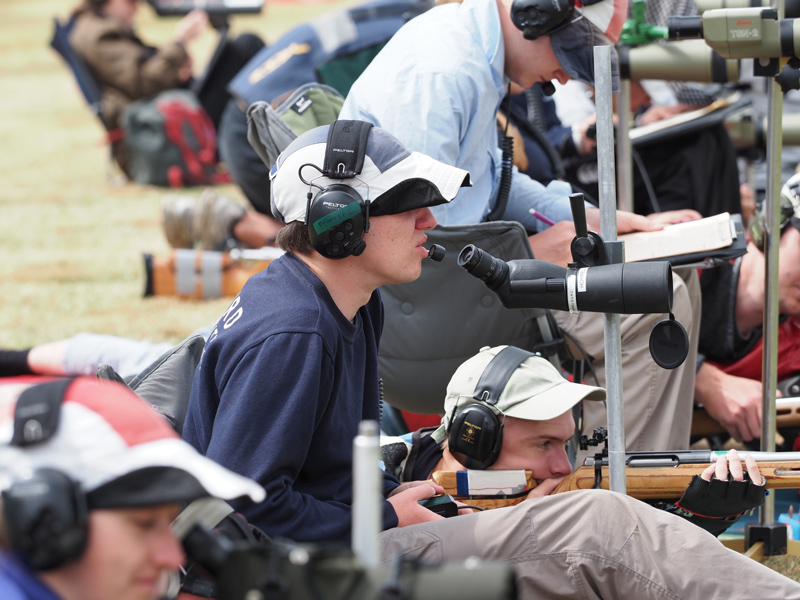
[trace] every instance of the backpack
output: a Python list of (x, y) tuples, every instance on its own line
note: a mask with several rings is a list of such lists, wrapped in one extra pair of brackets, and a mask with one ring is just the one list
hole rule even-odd
[(329, 124), (336, 120), (343, 104), (344, 99), (338, 91), (326, 85), (314, 82), (310, 82), (297, 88), (283, 97), (277, 108), (264, 101), (257, 101), (250, 105), (247, 112), (248, 124), (248, 141), (267, 167), (271, 167), (276, 161), (279, 154), (295, 139), (301, 134), (318, 126)]
[(175, 187), (210, 185), (230, 182), (229, 175), (217, 171), (217, 139), (213, 123), (193, 92), (181, 88), (163, 92), (151, 98), (140, 100), (130, 104), (125, 110), (122, 117), (122, 127), (124, 131), (124, 141), (128, 154), (129, 170), (134, 181), (140, 184)]

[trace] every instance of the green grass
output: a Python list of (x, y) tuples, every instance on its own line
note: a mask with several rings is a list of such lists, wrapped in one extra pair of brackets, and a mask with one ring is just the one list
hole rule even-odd
[[(101, 142), (104, 133), (95, 117), (90, 113), (67, 67), (49, 46), (53, 16), (66, 17), (70, 6), (63, 0), (1, 0), (0, 13), (0, 150), (0, 347), (19, 348), (67, 337), (82, 330), (142, 339), (177, 342), (197, 327), (216, 320), (230, 300), (188, 301), (172, 297), (143, 298), (145, 275), (141, 255), (146, 251), (162, 258), (170, 252), (161, 228), (159, 208), (164, 189), (134, 185), (112, 186), (107, 175), (108, 152)], [(261, 15), (233, 17), (233, 32), (254, 31), (270, 42), (294, 25), (356, 1), (318, 2), (268, 2)], [(176, 20), (158, 18), (144, 2), (137, 22), (142, 38), (153, 44), (169, 39)], [(800, 560), (795, 557), (768, 558), (767, 564), (800, 582)], [(211, 30), (192, 46), (196, 66), (204, 64), (217, 41)], [(219, 191), (244, 202), (236, 186), (222, 186)], [(201, 189), (188, 189), (185, 193), (198, 197)]]

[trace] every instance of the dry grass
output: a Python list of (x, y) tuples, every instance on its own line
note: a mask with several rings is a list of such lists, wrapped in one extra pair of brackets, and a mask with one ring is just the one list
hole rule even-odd
[[(95, 117), (89, 112), (69, 70), (49, 45), (53, 16), (66, 17), (72, 4), (63, 0), (4, 0), (0, 5), (0, 51), (3, 57), (0, 65), (0, 145), (2, 156), (0, 171), (0, 346), (16, 348), (63, 338), (83, 330), (138, 338), (176, 342), (197, 327), (215, 320), (230, 300), (192, 302), (169, 297), (143, 298), (144, 270), (141, 254), (146, 252), (165, 257), (169, 250), (161, 229), (159, 208), (164, 189), (129, 184), (116, 188), (109, 182), (107, 150), (101, 143), (103, 131)], [(232, 18), (232, 30), (258, 32), (266, 41), (277, 39), (284, 31), (323, 12), (354, 1), (342, 0), (337, 2), (271, 3), (258, 16), (244, 15)], [(144, 1), (136, 23), (147, 42), (156, 43), (169, 39), (177, 20), (158, 18)], [(203, 65), (214, 47), (216, 36), (211, 30), (192, 45), (196, 65)], [(243, 201), (243, 197), (236, 186), (223, 186), (221, 192)], [(185, 193), (198, 197), (201, 189), (188, 189)]]
[[(141, 256), (144, 251), (163, 257), (169, 251), (160, 226), (159, 203), (165, 190), (130, 184), (114, 188), (107, 177), (107, 150), (101, 145), (102, 129), (88, 110), (69, 71), (48, 44), (52, 33), (52, 16), (66, 17), (70, 5), (64, 0), (3, 0), (0, 4), (0, 142), (1, 153), (0, 170), (0, 347), (19, 348), (66, 337), (82, 330), (136, 338), (176, 342), (197, 327), (215, 320), (229, 301), (184, 301), (173, 297), (143, 298), (144, 270)], [(270, 3), (261, 15), (234, 17), (233, 31), (253, 31), (272, 41), (293, 25), (355, 0), (324, 3)], [(144, 2), (137, 22), (145, 38), (153, 44), (168, 39), (176, 21), (158, 18)], [(769, 558), (767, 564), (800, 582), (800, 561), (795, 557)], [(196, 63), (202, 65), (214, 46), (216, 36), (210, 31), (193, 46)], [(219, 191), (243, 201), (243, 197), (235, 186), (225, 186)], [(185, 193), (199, 197), (200, 190), (192, 188)]]

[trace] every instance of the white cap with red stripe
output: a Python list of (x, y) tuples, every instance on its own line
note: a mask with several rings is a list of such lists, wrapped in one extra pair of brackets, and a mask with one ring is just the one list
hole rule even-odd
[[(18, 398), (7, 398), (0, 406), (0, 490), (26, 471), (48, 468), (63, 472), (79, 484), (87, 499), (89, 508), (118, 508), (147, 506), (190, 501), (199, 497), (212, 496), (227, 500), (248, 497), (255, 502), (261, 502), (267, 494), (261, 485), (229, 470), (202, 455), (181, 439), (164, 419), (129, 389), (118, 383), (80, 376), (64, 386), (63, 381), (41, 384), (28, 389)], [(60, 397), (53, 401), (53, 388), (60, 383)]]
[(627, 17), (627, 9), (628, 5), (627, 0), (602, 0), (598, 2), (583, 4), (585, 3), (576, 0), (575, 5), (576, 9), (601, 32), (614, 43), (618, 42), (624, 23)]

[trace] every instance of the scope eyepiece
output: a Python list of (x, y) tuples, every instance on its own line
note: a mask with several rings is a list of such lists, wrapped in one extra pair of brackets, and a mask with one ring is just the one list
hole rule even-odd
[(493, 290), (507, 279), (508, 268), (507, 264), (503, 261), (494, 257), (473, 245), (469, 244), (462, 249), (457, 258), (457, 263), (469, 273), (484, 282), (486, 286)]
[(701, 16), (669, 16), (667, 22), (669, 40), (696, 39), (703, 39), (703, 24)]

